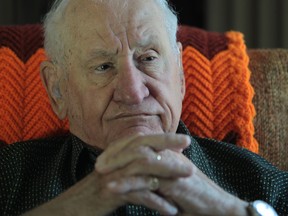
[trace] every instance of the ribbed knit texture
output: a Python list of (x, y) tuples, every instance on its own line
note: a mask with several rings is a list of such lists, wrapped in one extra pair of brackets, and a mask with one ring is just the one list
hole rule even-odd
[(63, 130), (67, 130), (67, 122), (61, 122), (53, 112), (46, 92), (41, 82), (39, 69), (42, 61), (46, 59), (43, 47), (43, 36), (41, 26), (37, 25), (28, 25), (26, 26), (0, 27), (0, 129), (0, 140), (10, 144), (19, 141), (49, 136), (55, 133), (63, 133)]
[(186, 83), (186, 96), (183, 103), (182, 119), (188, 127), (192, 135), (196, 135), (202, 137), (206, 137), (229, 142), (235, 142), (236, 145), (244, 147), (254, 152), (258, 152), (258, 144), (254, 137), (254, 132), (253, 119), (255, 115), (255, 110), (252, 101), (254, 91), (249, 81), (251, 72), (248, 68), (249, 60), (243, 38), (243, 34), (236, 32), (228, 32), (224, 34), (216, 33), (212, 33), (199, 29), (188, 27), (180, 27), (179, 39), (184, 41), (183, 64), (185, 73)]
[[(258, 145), (253, 136), (254, 130), (252, 121), (255, 113), (252, 103), (253, 90), (249, 82), (250, 72), (248, 68), (248, 60), (242, 35), (235, 32), (229, 32), (225, 34), (208, 32), (200, 29), (182, 26), (178, 33), (178, 38), (183, 44), (184, 51), (183, 56), (183, 62), (187, 86), (186, 97), (184, 101), (182, 118), (193, 134), (202, 137), (207, 137), (234, 143), (256, 152), (258, 151)], [(68, 127), (67, 121), (60, 121), (52, 111), (47, 95), (40, 79), (39, 71), (40, 63), (46, 58), (43, 48), (43, 33), (40, 25), (0, 27), (0, 140), (8, 144), (20, 141), (49, 136), (67, 131)]]
[[(52, 199), (65, 191), (88, 174), (94, 170), (95, 161), (102, 151), (86, 144), (77, 137), (71, 134), (63, 136), (36, 140), (32, 140), (14, 144), (0, 149), (0, 212), (1, 216), (23, 215), (22, 213)], [(242, 148), (238, 148), (233, 145), (219, 142), (209, 139), (204, 139), (197, 137), (191, 137), (191, 144), (182, 152), (188, 159), (213, 181), (226, 191), (244, 200), (249, 201), (260, 199), (269, 203), (275, 208), (280, 216), (288, 216), (288, 172), (282, 172), (270, 164), (262, 158)], [(143, 206), (133, 205), (130, 203), (117, 210), (113, 216), (155, 216), (160, 214)], [(181, 121), (177, 133), (190, 135), (189, 131)], [(198, 198), (192, 195), (191, 199)]]

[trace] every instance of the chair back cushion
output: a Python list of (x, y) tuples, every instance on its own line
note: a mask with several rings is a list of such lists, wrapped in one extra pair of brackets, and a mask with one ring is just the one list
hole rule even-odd
[[(248, 58), (242, 34), (236, 32), (216, 33), (186, 26), (181, 26), (178, 32), (178, 39), (183, 45), (183, 63), (186, 81), (186, 95), (183, 105), (182, 118), (193, 135), (226, 141), (249, 149), (258, 152), (258, 144), (254, 137), (253, 119), (255, 114), (252, 98), (254, 93), (249, 81), (250, 77), (250, 72), (248, 68)], [(20, 141), (62, 134), (68, 131), (68, 122), (59, 120), (53, 112), (50, 105), (48, 97), (40, 80), (39, 69), (40, 63), (46, 59), (43, 47), (43, 33), (41, 25), (27, 25), (23, 26), (0, 26), (0, 140), (8, 144)]]
[(0, 129), (0, 141), (10, 144), (15, 142), (55, 135), (67, 131), (67, 122), (60, 121), (54, 113), (51, 108), (48, 96), (42, 84), (40, 77), (40, 65), (42, 61), (46, 59), (43, 47), (43, 34), (41, 25), (25, 25), (21, 26), (4, 26), (0, 27)]
[(178, 38), (182, 43), (184, 48), (183, 57), (183, 64), (185, 73), (186, 87), (186, 96), (183, 103), (183, 107), (182, 118), (190, 130), (193, 135), (211, 138), (228, 142), (247, 148), (254, 152), (258, 152), (258, 144), (254, 137), (254, 132), (253, 119), (255, 115), (255, 110), (252, 101), (254, 91), (250, 83), (250, 78), (251, 74), (248, 67), (249, 61), (242, 34), (238, 32), (228, 32), (222, 33), (210, 32), (200, 29), (185, 26), (181, 26), (178, 33)]

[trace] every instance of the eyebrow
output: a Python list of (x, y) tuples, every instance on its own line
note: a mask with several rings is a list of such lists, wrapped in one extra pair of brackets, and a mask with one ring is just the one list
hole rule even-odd
[(114, 52), (106, 51), (108, 50), (98, 49), (94, 49), (88, 53), (88, 57), (90, 58), (101, 57), (106, 57), (106, 58), (115, 56), (116, 54), (117, 56), (118, 51)]
[(156, 35), (149, 35), (149, 36), (142, 39), (143, 40), (138, 41), (135, 43), (137, 47), (144, 48), (152, 44), (158, 44), (158, 42), (156, 42), (158, 38)]
[[(97, 58), (101, 57), (104, 58), (112, 58), (117, 55), (119, 51), (118, 49), (113, 52), (104, 49), (98, 48), (97, 49), (93, 49), (90, 51), (89, 51), (88, 55), (87, 55), (89, 59)], [(153, 35), (151, 35), (146, 38), (138, 41), (135, 43), (136, 47), (141, 48), (145, 48), (151, 45), (152, 44), (157, 45), (160, 43), (156, 42), (157, 36)]]

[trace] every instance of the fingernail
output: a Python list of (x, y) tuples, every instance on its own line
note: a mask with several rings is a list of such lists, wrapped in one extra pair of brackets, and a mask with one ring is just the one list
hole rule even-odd
[(174, 215), (176, 215), (178, 213), (178, 209), (175, 207), (173, 206), (171, 206), (168, 208), (169, 214)]
[(95, 165), (95, 169), (99, 172), (101, 173), (106, 172), (106, 171), (105, 167), (103, 163), (97, 161)]
[(191, 144), (191, 140), (190, 136), (186, 135), (185, 137), (188, 144), (190, 145)]
[(117, 184), (115, 181), (111, 181), (113, 182), (109, 182), (107, 185), (108, 188), (112, 189), (116, 188)]
[(101, 170), (101, 162), (97, 160), (96, 161), (95, 165), (94, 165), (96, 170), (98, 171)]
[(103, 158), (102, 160), (103, 156), (102, 158), (101, 155), (97, 158), (96, 162), (95, 167), (97, 171), (101, 172), (105, 171), (106, 167), (105, 169), (105, 164)]

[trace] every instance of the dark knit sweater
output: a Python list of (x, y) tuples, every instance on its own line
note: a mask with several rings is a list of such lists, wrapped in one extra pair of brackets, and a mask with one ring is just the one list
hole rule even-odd
[[(73, 185), (88, 174), (93, 171), (96, 158), (101, 154), (101, 151), (90, 147), (72, 134), (64, 136), (23, 142), (0, 148), (0, 215), (18, 215), (52, 199)], [(195, 137), (191, 137), (192, 141), (190, 146), (184, 150), (184, 155), (189, 158), (192, 162), (210, 178), (224, 189), (244, 200), (249, 201), (260, 199), (269, 203), (275, 208), (279, 215), (288, 215), (288, 173), (277, 169), (261, 157), (246, 150), (233, 145), (209, 139), (204, 139)], [(142, 206), (130, 205), (126, 205), (115, 211), (114, 215), (159, 215), (158, 212), (147, 209)], [(176, 132), (190, 135), (189, 131), (181, 121)]]

